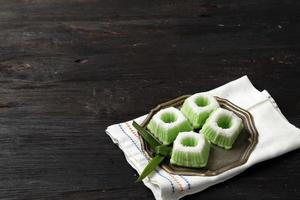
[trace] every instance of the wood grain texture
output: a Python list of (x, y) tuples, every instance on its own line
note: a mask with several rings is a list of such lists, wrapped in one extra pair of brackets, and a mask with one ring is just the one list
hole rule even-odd
[[(87, 0), (68, 1), (58, 0), (2, 0), (0, 8), (0, 198), (12, 200), (17, 199), (83, 199), (87, 200), (102, 199), (153, 199), (152, 193), (140, 183), (134, 183), (137, 174), (126, 161), (123, 154), (104, 132), (108, 125), (131, 119), (146, 113), (155, 105), (178, 96), (208, 90), (247, 74), (258, 89), (268, 89), (289, 121), (300, 128), (300, 52), (300, 0), (266, 0), (262, 1), (230, 0), (226, 1), (214, 0), (210, 1), (198, 0), (144, 0), (109, 0), (105, 1)], [(257, 165), (238, 176), (224, 183), (212, 187), (200, 193), (186, 197), (187, 199), (300, 199), (300, 151), (298, 150), (275, 159)]]

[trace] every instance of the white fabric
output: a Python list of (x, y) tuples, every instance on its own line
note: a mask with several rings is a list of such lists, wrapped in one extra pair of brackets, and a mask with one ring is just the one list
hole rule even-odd
[[(233, 103), (249, 111), (252, 115), (257, 129), (259, 133), (258, 143), (249, 158), (247, 162), (243, 165), (232, 169), (216, 176), (207, 177), (195, 176), (189, 176), (171, 175), (159, 167), (147, 178), (143, 181), (146, 186), (151, 189), (154, 195), (157, 200), (178, 199), (186, 195), (202, 191), (210, 186), (224, 181), (242, 172), (251, 166), (262, 161), (275, 157), (296, 149), (300, 147), (300, 130), (288, 122), (279, 109), (273, 98), (265, 90), (261, 92), (254, 88), (247, 76), (244, 76), (208, 92), (213, 95), (228, 99)], [(132, 121), (109, 126), (106, 131), (115, 143), (117, 143), (124, 153), (127, 160), (132, 167), (140, 174), (149, 161), (142, 152), (137, 134), (135, 130), (131, 125)], [(143, 116), (135, 120), (140, 124), (146, 116)]]

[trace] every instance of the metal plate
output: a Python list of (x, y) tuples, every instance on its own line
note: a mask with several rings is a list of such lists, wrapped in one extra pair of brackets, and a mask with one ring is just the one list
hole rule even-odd
[[(241, 165), (245, 163), (248, 159), (256, 144), (258, 140), (258, 133), (255, 127), (254, 123), (253, 118), (249, 112), (235, 105), (228, 100), (217, 97), (215, 97), (222, 108), (232, 111), (242, 119), (244, 125), (243, 129), (233, 146), (231, 150), (226, 150), (215, 145), (211, 144), (210, 154), (207, 166), (204, 168), (193, 168), (181, 167), (173, 165), (168, 161), (171, 159), (167, 158), (161, 165), (161, 167), (170, 173), (180, 175), (188, 175), (209, 176), (213, 176), (224, 172), (228, 170)], [(147, 125), (155, 113), (164, 108), (172, 106), (180, 108), (186, 98), (191, 95), (185, 95), (172, 100), (161, 104), (151, 110), (147, 117), (142, 124), (142, 127), (146, 128)], [(140, 137), (142, 148), (147, 156), (150, 158), (153, 156), (153, 152), (145, 141)]]

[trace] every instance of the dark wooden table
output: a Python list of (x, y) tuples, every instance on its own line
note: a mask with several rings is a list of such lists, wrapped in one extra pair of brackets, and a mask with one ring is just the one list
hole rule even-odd
[[(247, 74), (258, 89), (266, 89), (271, 93), (290, 122), (300, 128), (300, 0), (251, 0), (206, 1), (200, 0), (80, 0), (74, 1), (52, 0), (2, 0), (0, 8), (0, 187), (0, 199), (68, 199), (72, 200), (117, 199), (153, 199), (152, 192), (140, 183), (134, 183), (137, 175), (126, 161), (123, 154), (105, 133), (106, 126), (131, 119), (146, 113), (155, 105), (178, 96), (208, 90)], [(298, 150), (275, 159), (257, 165), (231, 180), (183, 199), (300, 199), (300, 151)]]

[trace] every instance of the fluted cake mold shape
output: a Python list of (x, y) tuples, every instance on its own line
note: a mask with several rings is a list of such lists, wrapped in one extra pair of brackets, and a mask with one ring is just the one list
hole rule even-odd
[(206, 138), (202, 134), (191, 131), (189, 132), (180, 132), (174, 142), (171, 156), (170, 163), (174, 165), (186, 167), (200, 168), (206, 166), (208, 161), (210, 149), (210, 144)]
[(179, 132), (190, 131), (192, 130), (192, 127), (186, 118), (178, 109), (173, 107), (171, 107), (163, 109), (156, 113), (150, 121), (147, 127), (154, 135), (158, 140), (167, 145), (172, 143), (175, 139), (177, 136)]
[(181, 111), (186, 117), (190, 122), (195, 129), (201, 128), (211, 113), (218, 108), (219, 108), (219, 105), (216, 99), (211, 95), (208, 93), (204, 92), (202, 93), (197, 93), (187, 98), (184, 102), (181, 108)]
[(239, 135), (243, 127), (242, 119), (239, 118), (236, 114), (231, 111), (221, 108), (219, 108), (213, 112), (206, 121), (201, 130), (201, 131), (209, 141), (223, 148), (227, 149), (231, 149), (235, 141)]

